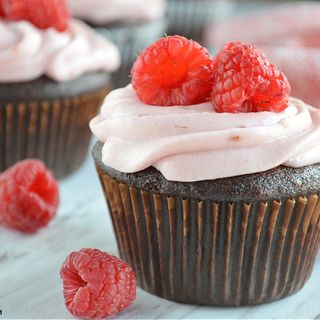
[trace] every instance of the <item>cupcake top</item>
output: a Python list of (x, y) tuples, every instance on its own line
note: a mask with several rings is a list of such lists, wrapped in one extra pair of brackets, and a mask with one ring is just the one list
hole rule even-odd
[[(120, 55), (115, 45), (95, 32), (85, 24), (74, 19), (69, 20), (68, 13), (62, 17), (63, 8), (52, 8), (58, 11), (49, 13), (53, 15), (47, 18), (45, 8), (37, 7), (40, 16), (35, 16), (28, 15), (27, 11), (15, 12), (16, 7), (11, 8), (9, 4), (2, 16), (0, 15), (0, 82), (4, 83), (30, 81), (38, 78), (42, 76), (46, 76), (56, 81), (66, 81), (75, 79), (86, 73), (102, 71), (107, 72), (113, 72), (120, 66)], [(19, 20), (15, 21), (17, 16), (19, 16)], [(29, 7), (25, 9), (33, 10)]]
[(294, 98), (289, 98), (290, 86), (285, 76), (260, 52), (253, 45), (246, 45), (238, 42), (227, 44), (213, 60), (206, 50), (196, 43), (177, 36), (160, 40), (142, 53), (132, 69), (132, 85), (112, 92), (107, 96), (101, 110), (101, 114), (92, 120), (90, 125), (93, 132), (100, 141), (104, 143), (101, 160), (108, 166), (125, 173), (137, 172), (152, 166), (159, 170), (167, 180), (187, 182), (222, 178), (260, 172), (282, 165), (293, 167), (300, 167), (320, 162), (320, 111)]
[(106, 24), (122, 22), (142, 22), (151, 21), (164, 15), (166, 7), (166, 0), (68, 0), (68, 4), (71, 12), (71, 14), (88, 22), (100, 25), (101, 24)]

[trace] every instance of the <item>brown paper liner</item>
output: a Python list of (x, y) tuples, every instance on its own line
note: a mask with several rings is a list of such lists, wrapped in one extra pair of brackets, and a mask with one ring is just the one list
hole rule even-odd
[(28, 158), (38, 158), (44, 161), (58, 179), (71, 173), (81, 166), (87, 155), (88, 147), (91, 137), (91, 133), (88, 126), (89, 121), (96, 115), (101, 105), (102, 100), (107, 92), (107, 87), (96, 92), (85, 94), (78, 97), (44, 101), (24, 102), (15, 104), (11, 103), (3, 105), (0, 102), (0, 172), (11, 166), (20, 160)]
[(98, 172), (107, 200), (115, 231), (121, 257), (134, 267), (139, 285), (147, 291), (170, 300), (186, 303), (222, 306), (235, 306), (261, 304), (282, 298), (300, 290), (310, 276), (320, 244), (320, 196), (315, 194), (289, 199), (245, 202), (244, 201), (230, 202), (225, 201), (215, 202), (168, 196), (131, 187), (110, 177), (97, 165)]
[(175, 34), (183, 35), (190, 39), (197, 41), (203, 44), (204, 40), (204, 34), (207, 27), (218, 20), (220, 20), (229, 16), (233, 13), (235, 5), (234, 5), (233, 1), (224, 0), (226, 1), (198, 0), (197, 1), (191, 0), (169, 0), (167, 13), (169, 22), (169, 26), (167, 32), (168, 35), (177, 35)]

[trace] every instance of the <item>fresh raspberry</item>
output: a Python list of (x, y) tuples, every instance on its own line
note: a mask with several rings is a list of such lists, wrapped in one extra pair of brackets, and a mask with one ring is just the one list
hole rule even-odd
[(4, 10), (3, 9), (1, 0), (0, 1), (0, 17), (4, 17)]
[(140, 100), (147, 104), (161, 106), (188, 105), (201, 103), (210, 99), (212, 76), (213, 72), (212, 65), (212, 59), (208, 51), (196, 42), (187, 39), (181, 36), (170, 36), (159, 40), (143, 51), (137, 59), (131, 71), (133, 88), (135, 89)]
[(52, 27), (61, 32), (67, 30), (69, 21), (69, 12), (65, 0), (0, 0), (2, 3), (5, 17), (10, 20), (16, 21), (17, 20), (26, 20), (30, 22), (40, 29), (46, 29)]
[(291, 90), (289, 82), (283, 73), (274, 65), (253, 45), (249, 45), (238, 42), (231, 42), (226, 45), (214, 59), (214, 72), (212, 96), (215, 111), (236, 113), (241, 112), (253, 112), (266, 111), (279, 112), (285, 109), (288, 105), (288, 96)]
[(60, 275), (63, 282), (65, 303), (71, 314), (77, 317), (89, 319), (101, 318), (115, 315), (128, 307), (136, 299), (136, 285), (135, 274), (130, 266), (118, 258), (96, 249), (83, 249), (78, 252), (73, 252), (67, 257), (60, 270)]
[(25, 160), (18, 163), (4, 172), (0, 177), (0, 223), (10, 228), (24, 232), (30, 233), (36, 231), (40, 228), (46, 226), (56, 213), (59, 201), (59, 194), (58, 185), (55, 179), (47, 169), (43, 163), (37, 160)]

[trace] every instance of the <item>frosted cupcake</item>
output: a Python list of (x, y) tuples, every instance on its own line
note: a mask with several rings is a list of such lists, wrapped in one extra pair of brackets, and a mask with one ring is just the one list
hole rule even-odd
[[(0, 17), (0, 171), (4, 170), (19, 160), (27, 158), (37, 158), (42, 159), (57, 177), (62, 177), (72, 172), (82, 164), (86, 156), (91, 134), (87, 127), (89, 121), (97, 112), (105, 95), (111, 88), (110, 73), (116, 70), (120, 64), (120, 55), (114, 44), (97, 34), (85, 24), (73, 19), (69, 20), (68, 13), (62, 2), (50, 4), (50, 17), (41, 0), (37, 6), (37, 14), (33, 14), (32, 2), (26, 0), (23, 7), (16, 7), (13, 1), (4, 8), (4, 17)], [(18, 21), (14, 21), (17, 16), (22, 18)]]
[(93, 154), (113, 222), (121, 256), (135, 268), (139, 285), (150, 292), (168, 299), (185, 303), (230, 306), (259, 304), (279, 299), (300, 290), (310, 276), (320, 244), (320, 146), (320, 111), (294, 98), (289, 98), (290, 86), (284, 74), (253, 46), (236, 42), (227, 44), (213, 60), (207, 51), (198, 44), (181, 37), (176, 36), (162, 39), (143, 51), (132, 69), (132, 85), (113, 91), (106, 97), (100, 115), (91, 120), (90, 127), (99, 141), (94, 147)]
[(120, 49), (122, 58), (122, 65), (119, 71), (112, 77), (117, 87), (123, 86), (131, 82), (129, 77), (132, 64), (140, 50), (144, 48), (160, 37), (164, 35), (167, 25), (164, 15), (166, 8), (166, 0), (93, 0), (67, 0), (72, 14), (88, 23), (98, 31), (114, 41)]

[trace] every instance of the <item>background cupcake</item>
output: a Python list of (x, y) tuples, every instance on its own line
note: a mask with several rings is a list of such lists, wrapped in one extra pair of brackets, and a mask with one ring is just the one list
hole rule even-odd
[(71, 13), (75, 16), (82, 19), (108, 38), (115, 42), (121, 51), (122, 63), (120, 70), (113, 75), (113, 81), (117, 87), (123, 86), (131, 82), (129, 77), (132, 64), (140, 50), (154, 41), (165, 33), (167, 25), (166, 19), (164, 16), (166, 8), (166, 0), (114, 0), (68, 0)]
[[(4, 17), (0, 17), (0, 143), (0, 171), (4, 170), (19, 160), (26, 158), (40, 158), (47, 164), (57, 177), (65, 176), (80, 166), (85, 158), (91, 135), (87, 127), (90, 118), (95, 115), (105, 94), (110, 90), (111, 84), (109, 73), (116, 70), (121, 62), (117, 48), (111, 42), (100, 36), (83, 23), (69, 18), (68, 12), (63, 1), (50, 3), (50, 15), (45, 5), (37, 7), (37, 14), (33, 14), (35, 9), (26, 2), (24, 7), (17, 7), (9, 4), (4, 7)], [(17, 21), (13, 21), (18, 16), (22, 18)]]
[(107, 97), (99, 115), (89, 124), (99, 141), (94, 147), (93, 154), (113, 222), (121, 257), (133, 265), (140, 286), (150, 292), (168, 299), (185, 303), (231, 306), (259, 304), (282, 298), (299, 290), (310, 276), (320, 244), (320, 155), (318, 142), (320, 137), (320, 111), (294, 98), (288, 98), (290, 86), (284, 74), (253, 46), (236, 42), (228, 44), (212, 61), (207, 51), (194, 42), (176, 36), (160, 40), (142, 53), (132, 70), (132, 86), (113, 91)]
[(178, 34), (202, 43), (205, 29), (206, 26), (212, 22), (222, 19), (228, 16), (233, 12), (234, 6), (234, 0), (168, 0), (168, 16), (169, 24), (168, 35), (173, 35)]

